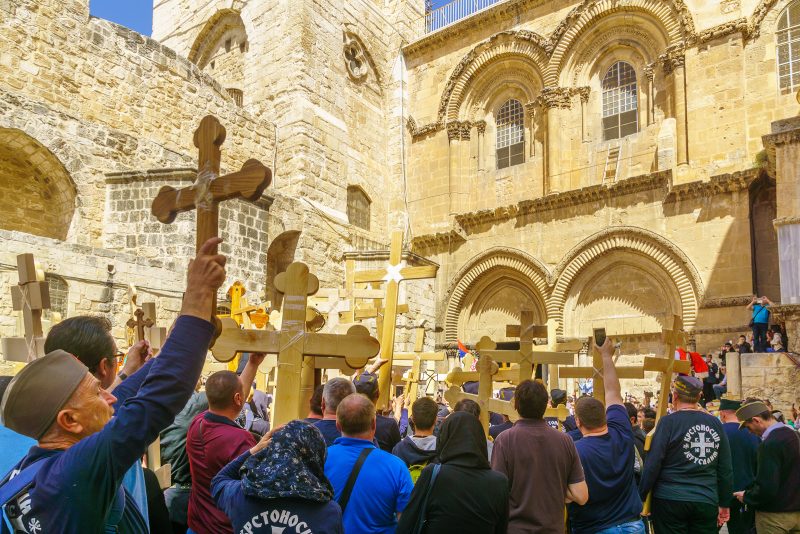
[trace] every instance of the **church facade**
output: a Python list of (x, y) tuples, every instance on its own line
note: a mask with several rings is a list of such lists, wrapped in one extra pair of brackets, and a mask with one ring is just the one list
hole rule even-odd
[[(411, 349), (412, 328), (425, 319), (429, 348), (476, 341), (484, 334), (505, 341), (505, 326), (518, 321), (520, 308), (532, 309), (537, 323), (557, 318), (562, 336), (585, 336), (602, 326), (631, 353), (657, 352), (662, 328), (679, 314), (697, 350), (707, 351), (747, 329), (746, 305), (754, 292), (780, 301), (775, 170), (762, 140), (774, 121), (797, 115), (800, 80), (800, 0), (574, 0), (569, 2), (461, 0), (429, 13), (418, 0), (255, 2), (232, 0), (166, 0), (156, 3), (152, 39), (88, 15), (88, 0), (49, 1), (15, 0), (0, 7), (0, 213), (0, 278), (13, 284), (13, 255), (31, 251), (44, 263), (65, 315), (102, 312), (112, 318), (120, 338), (129, 312), (125, 298), (127, 284), (137, 284), (141, 300), (156, 300), (165, 322), (178, 311), (183, 266), (193, 253), (194, 215), (182, 214), (173, 226), (160, 225), (149, 213), (149, 204), (161, 186), (186, 187), (197, 175), (192, 134), (203, 115), (213, 112), (227, 128), (221, 172), (233, 172), (251, 157), (273, 168), (273, 183), (259, 202), (232, 201), (221, 209), (221, 234), (226, 237), (230, 281), (243, 279), (254, 300), (276, 300), (271, 281), (294, 260), (307, 262), (326, 288), (342, 283), (345, 254), (367, 267), (384, 261), (374, 250), (386, 249), (391, 228), (405, 228), (408, 249), (441, 265), (436, 281), (412, 282), (404, 289), (411, 311), (402, 321), (398, 348)], [(17, 331), (6, 290), (0, 297), (0, 336)]]

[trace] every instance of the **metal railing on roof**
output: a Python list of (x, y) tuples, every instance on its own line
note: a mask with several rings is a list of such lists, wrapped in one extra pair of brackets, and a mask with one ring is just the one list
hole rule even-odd
[(489, 7), (504, 0), (453, 0), (453, 1), (429, 12), (425, 16), (425, 32), (430, 33), (471, 15), (479, 11)]

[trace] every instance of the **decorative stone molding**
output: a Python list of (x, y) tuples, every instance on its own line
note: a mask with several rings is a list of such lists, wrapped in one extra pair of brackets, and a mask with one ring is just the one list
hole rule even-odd
[(650, 83), (653, 83), (655, 76), (655, 63), (650, 63), (644, 66), (643, 70), (644, 74)]
[(773, 220), (773, 228), (777, 228), (781, 226), (789, 225), (800, 224), (800, 217), (796, 216), (791, 217), (784, 217)]
[(437, 318), (437, 324), (445, 323), (445, 334), (447, 343), (457, 341), (459, 316), (463, 307), (463, 303), (470, 289), (477, 280), (493, 269), (504, 268), (515, 270), (531, 281), (543, 303), (548, 292), (547, 280), (550, 274), (546, 266), (535, 258), (518, 249), (503, 247), (497, 247), (485, 251), (476, 256), (457, 272), (444, 295), (444, 300), (447, 304), (444, 318)]
[(460, 140), (470, 140), (471, 129), (474, 124), (469, 121), (454, 121), (446, 123), (447, 132), (449, 141)]
[(754, 168), (744, 171), (722, 175), (714, 176), (708, 181), (698, 181), (682, 184), (675, 185), (664, 200), (665, 203), (673, 202), (695, 198), (704, 198), (719, 194), (724, 194), (747, 189), (750, 185), (760, 174), (762, 170)]
[(479, 135), (483, 135), (485, 132), (487, 124), (485, 120), (479, 120), (481, 121), (476, 121), (474, 124), (476, 128)]
[(686, 326), (690, 329), (695, 325), (697, 315), (698, 303), (702, 301), (704, 291), (700, 275), (686, 254), (677, 246), (665, 237), (643, 228), (628, 226), (618, 226), (607, 228), (585, 239), (573, 248), (552, 271), (553, 290), (548, 303), (548, 317), (562, 318), (565, 302), (573, 282), (584, 268), (599, 257), (615, 250), (630, 250), (647, 257), (662, 267), (674, 284), (679, 295), (682, 308), (681, 315)]
[(577, 87), (572, 90), (579, 95), (580, 99), (583, 104), (587, 103), (592, 89), (588, 86), (583, 86), (581, 87)]
[(710, 335), (717, 334), (740, 333), (749, 331), (751, 329), (746, 325), (741, 325), (739, 326), (731, 326), (723, 327), (707, 328), (693, 329), (692, 333), (696, 335)]
[(506, 220), (515, 217), (519, 212), (517, 205), (509, 205), (500, 207), (456, 215), (455, 220), (461, 227), (465, 228), (474, 227), (483, 224)]
[(543, 107), (547, 109), (556, 108), (568, 109), (571, 108), (571, 97), (573, 93), (571, 89), (560, 87), (544, 87), (537, 98), (537, 102)]
[(800, 128), (796, 129), (762, 136), (762, 141), (765, 147), (772, 148), (788, 144), (800, 144)]
[(760, 28), (763, 21), (767, 14), (774, 5), (778, 3), (779, 0), (760, 0), (759, 3), (754, 10), (753, 14), (750, 19), (748, 26), (747, 38), (748, 40), (757, 39), (760, 35)]
[(197, 172), (196, 168), (184, 167), (168, 168), (153, 169), (142, 171), (129, 171), (113, 172), (105, 174), (105, 184), (126, 184), (145, 181), (155, 181), (194, 182), (197, 176)]
[(406, 122), (406, 126), (413, 139), (414, 138), (418, 138), (437, 131), (441, 129), (442, 125), (439, 123), (432, 123), (420, 126), (417, 125), (413, 117), (409, 116)]
[(462, 228), (457, 226), (447, 231), (416, 236), (410, 240), (410, 248), (413, 250), (427, 250), (454, 243), (461, 243), (466, 241), (466, 236)]
[(749, 27), (747, 18), (740, 18), (735, 20), (729, 21), (702, 31), (691, 37), (690, 44), (702, 44), (740, 32), (743, 38), (748, 35)]
[(752, 295), (741, 295), (743, 296), (723, 297), (705, 299), (699, 307), (703, 309), (724, 308), (745, 306), (751, 303)]

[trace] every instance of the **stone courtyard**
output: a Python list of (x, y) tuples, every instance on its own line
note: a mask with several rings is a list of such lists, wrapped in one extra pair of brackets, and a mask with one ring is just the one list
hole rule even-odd
[[(226, 202), (219, 213), (223, 253), (229, 256), (227, 286), (241, 280), (251, 303), (278, 301), (273, 279), (294, 261), (304, 261), (326, 289), (343, 285), (347, 258), (363, 269), (385, 264), (392, 229), (404, 230), (407, 262), (439, 265), (436, 278), (401, 284), (401, 299), (410, 309), (398, 319), (395, 350), (413, 351), (415, 326), (425, 325), (425, 350), (446, 349), (450, 357), (440, 372), (454, 365), (457, 341), (473, 344), (484, 335), (506, 342), (506, 325), (519, 323), (521, 309), (532, 310), (536, 325), (555, 318), (562, 338), (587, 337), (599, 326), (621, 342), (624, 364), (661, 352), (661, 330), (680, 315), (692, 349), (705, 354), (748, 330), (750, 296), (765, 295), (780, 305), (774, 318), (786, 328), (791, 350), (800, 350), (800, 117), (800, 0), (573, 0), (566, 2), (502, 0), (454, 16), (463, 0), (427, 14), (423, 0), (251, 2), (236, 0), (163, 0), (156, 3), (152, 39), (89, 14), (88, 0), (3, 0), (0, 11), (0, 338), (22, 335), (22, 321), (12, 309), (9, 287), (17, 283), (16, 254), (31, 252), (42, 265), (51, 290), (51, 313), (107, 315), (119, 340), (126, 339), (129, 285), (135, 285), (140, 302), (155, 302), (158, 323), (167, 327), (179, 311), (185, 267), (194, 252), (195, 217), (192, 211), (163, 226), (149, 211), (161, 186), (186, 187), (197, 177), (197, 152), (191, 137), (203, 116), (213, 113), (228, 130), (222, 153), (222, 173), (234, 172), (253, 157), (272, 169), (272, 183), (259, 200)], [(744, 390), (776, 397), (783, 410), (798, 399), (796, 365), (773, 355), (773, 360), (742, 362)], [(647, 379), (622, 385), (636, 395), (659, 386)], [(221, 313), (231, 302), (220, 294)]]

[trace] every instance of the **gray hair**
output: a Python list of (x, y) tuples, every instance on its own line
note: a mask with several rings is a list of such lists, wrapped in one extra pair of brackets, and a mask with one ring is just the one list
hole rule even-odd
[(356, 388), (350, 380), (342, 377), (336, 377), (326, 382), (323, 391), (323, 399), (326, 412), (336, 413), (337, 408), (343, 399), (356, 392)]

